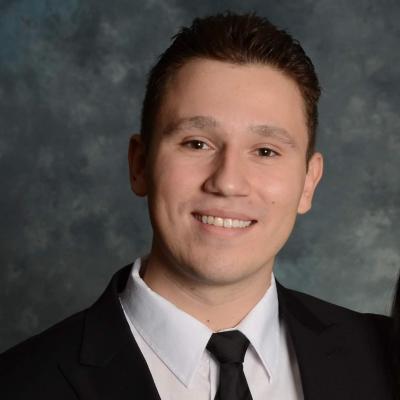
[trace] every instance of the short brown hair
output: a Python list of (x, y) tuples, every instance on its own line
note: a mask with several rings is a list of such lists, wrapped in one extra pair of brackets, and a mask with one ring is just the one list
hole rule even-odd
[(190, 27), (183, 27), (173, 38), (172, 44), (160, 57), (150, 72), (148, 79), (141, 117), (141, 135), (146, 148), (150, 146), (156, 119), (167, 85), (173, 75), (188, 61), (197, 58), (202, 58), (238, 64), (261, 64), (273, 66), (294, 80), (297, 84), (304, 100), (309, 138), (306, 157), (308, 162), (315, 150), (316, 131), (318, 119), (318, 109), (317, 104), (321, 92), (317, 76), (312, 63), (297, 40), (293, 39), (287, 32), (279, 29), (265, 18), (260, 17), (254, 14), (239, 14), (227, 13), (195, 19)]

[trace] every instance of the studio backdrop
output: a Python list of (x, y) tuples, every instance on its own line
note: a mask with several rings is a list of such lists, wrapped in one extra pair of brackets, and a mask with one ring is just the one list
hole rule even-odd
[(179, 27), (189, 24), (194, 17), (230, 10), (238, 12), (257, 12), (297, 37), (314, 62), (322, 85), (318, 147), (325, 155), (325, 175), (316, 195), (312, 211), (299, 218), (293, 235), (278, 261), (276, 275), (282, 283), (344, 306), (366, 312), (389, 313), (394, 284), (400, 267), (400, 4), (397, 0), (368, 1), (320, 0), (241, 1), (124, 0), (0, 0), (0, 352), (90, 304), (99, 296), (113, 272), (149, 251), (151, 233), (145, 200), (134, 197), (128, 183), (127, 148), (130, 135), (139, 130), (139, 119), (147, 72)]

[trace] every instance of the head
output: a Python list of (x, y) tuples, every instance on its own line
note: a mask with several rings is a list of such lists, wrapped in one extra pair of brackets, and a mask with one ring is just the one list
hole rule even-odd
[(227, 14), (193, 21), (192, 28), (183, 28), (151, 72), (143, 108), (141, 135), (132, 138), (129, 152), (132, 188), (137, 195), (148, 196), (149, 209), (154, 233), (150, 258), (157, 261), (159, 266), (183, 279), (208, 285), (228, 285), (232, 283), (259, 282), (271, 272), (274, 258), (289, 236), (298, 214), (310, 210), (313, 194), (322, 173), (322, 156), (314, 151), (317, 114), (318, 82), (311, 63), (297, 42), (265, 20), (253, 15), (238, 16)]
[(141, 136), (147, 150), (150, 146), (157, 124), (157, 118), (164, 96), (173, 77), (185, 64), (194, 59), (208, 59), (240, 65), (254, 64), (272, 66), (290, 78), (297, 84), (303, 99), (308, 131), (308, 145), (306, 155), (306, 163), (315, 151), (316, 133), (318, 118), (318, 110), (317, 103), (321, 93), (318, 79), (311, 61), (304, 51), (299, 43), (283, 30), (279, 29), (266, 19), (253, 14), (238, 15), (227, 13), (208, 17), (195, 19), (190, 27), (184, 27), (174, 36), (172, 44), (161, 56), (150, 72), (142, 110), (141, 123)]

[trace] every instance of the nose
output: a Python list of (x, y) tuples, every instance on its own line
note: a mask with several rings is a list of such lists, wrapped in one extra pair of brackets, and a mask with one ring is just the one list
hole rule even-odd
[(250, 184), (244, 163), (238, 151), (234, 149), (228, 149), (226, 148), (214, 158), (210, 174), (204, 183), (203, 188), (206, 192), (221, 196), (247, 196), (250, 192)]

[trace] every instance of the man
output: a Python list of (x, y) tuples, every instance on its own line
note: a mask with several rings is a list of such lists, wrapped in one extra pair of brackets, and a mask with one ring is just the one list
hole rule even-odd
[(251, 15), (224, 14), (195, 20), (190, 28), (183, 28), (151, 71), (143, 107), (141, 134), (131, 137), (129, 152), (132, 190), (139, 196), (147, 196), (154, 235), (150, 253), (117, 273), (100, 299), (91, 307), (4, 354), (1, 360), (1, 386), (6, 399), (218, 399), (222, 400), (295, 399), (391, 399), (382, 334), (387, 322), (376, 316), (358, 314), (282, 287), (273, 277), (274, 258), (290, 236), (297, 215), (308, 211), (323, 168), (322, 155), (314, 150), (317, 119), (317, 103), (320, 91), (313, 65), (298, 43), (264, 19)]

